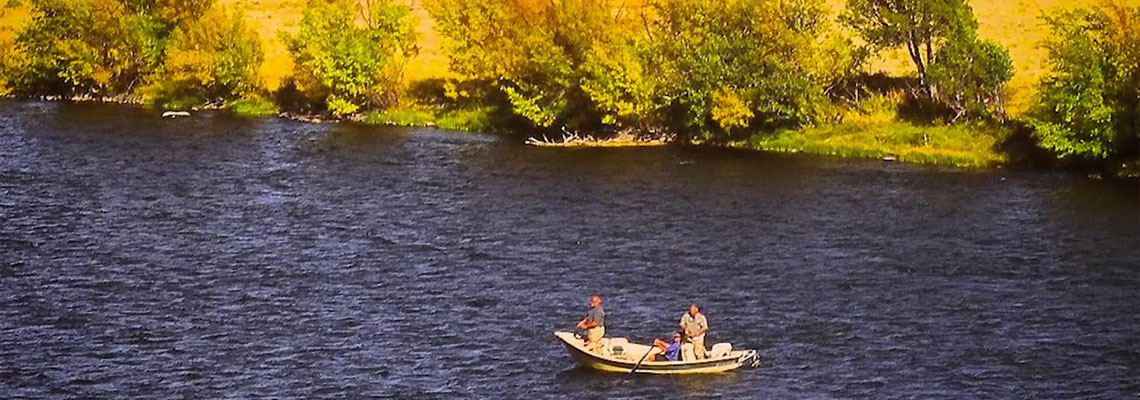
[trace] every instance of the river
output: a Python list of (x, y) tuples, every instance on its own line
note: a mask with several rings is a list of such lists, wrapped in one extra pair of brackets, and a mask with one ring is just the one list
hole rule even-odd
[[(0, 398), (528, 398), (948, 398), (1136, 398), (1140, 391), (1140, 189), (1135, 182), (1100, 181), (1063, 173), (995, 169), (978, 171), (810, 156), (666, 148), (565, 150), (528, 147), (498, 135), (240, 118), (209, 112), (174, 121), (127, 106), (3, 101), (0, 112)], [(659, 377), (593, 373), (579, 369), (551, 335), (569, 329), (584, 314), (591, 294), (604, 296), (609, 334), (641, 341), (668, 336), (691, 301), (701, 304), (712, 326), (708, 341), (760, 350), (762, 366), (716, 376)]]

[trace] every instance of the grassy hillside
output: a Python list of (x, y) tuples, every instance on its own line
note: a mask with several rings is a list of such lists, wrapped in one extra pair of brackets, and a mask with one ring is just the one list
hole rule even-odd
[[(1045, 12), (1061, 7), (1070, 7), (1093, 3), (1097, 0), (972, 0), (971, 4), (979, 22), (981, 35), (1009, 47), (1017, 72), (1007, 89), (1009, 111), (1016, 114), (1025, 110), (1031, 97), (1033, 87), (1044, 71), (1043, 53), (1037, 46), (1047, 33), (1046, 27), (1041, 26), (1039, 17)], [(271, 89), (276, 88), (291, 71), (291, 62), (278, 35), (278, 31), (294, 31), (300, 18), (304, 0), (219, 0), (224, 3), (239, 4), (245, 7), (248, 18), (255, 23), (263, 39), (267, 62), (262, 68), (262, 75), (265, 85)], [(412, 80), (444, 76), (447, 70), (447, 61), (440, 49), (440, 37), (432, 30), (433, 22), (422, 6), (422, 0), (405, 0), (414, 10), (421, 37), (421, 52), (409, 68), (408, 77)], [(913, 68), (903, 51), (894, 51), (875, 59), (869, 67), (874, 71), (883, 71), (893, 75), (911, 74)], [(7, 9), (0, 17), (0, 40), (12, 36), (12, 30), (27, 20), (27, 13), (20, 9)], [(837, 16), (846, 0), (826, 0)], [(1125, 0), (1128, 5), (1140, 5), (1140, 0)]]

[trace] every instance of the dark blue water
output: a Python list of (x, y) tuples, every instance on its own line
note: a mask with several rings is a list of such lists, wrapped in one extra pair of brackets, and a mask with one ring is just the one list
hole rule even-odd
[[(1136, 183), (1105, 182), (1057, 173), (959, 170), (826, 158), (676, 149), (558, 150), (527, 147), (497, 136), (439, 131), (305, 124), (275, 119), (245, 120), (207, 113), (172, 121), (130, 107), (0, 102), (0, 398), (832, 398), (1135, 398), (1140, 395), (1140, 192)], [(725, 341), (761, 351), (762, 367), (717, 376), (651, 377), (593, 373), (579, 369), (551, 335), (580, 319), (591, 294), (604, 295), (609, 334), (643, 341), (668, 335), (690, 301), (702, 304), (711, 324), (710, 343)]]

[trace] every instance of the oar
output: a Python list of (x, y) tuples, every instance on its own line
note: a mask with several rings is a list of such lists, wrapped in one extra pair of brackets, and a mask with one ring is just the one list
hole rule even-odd
[(634, 368), (631, 369), (630, 374), (634, 373), (640, 366), (643, 362), (653, 351), (656, 347), (651, 347), (636, 364)]

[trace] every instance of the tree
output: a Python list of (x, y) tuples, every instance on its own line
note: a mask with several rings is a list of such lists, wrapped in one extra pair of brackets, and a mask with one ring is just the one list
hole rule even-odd
[(462, 80), (487, 82), (502, 93), (512, 112), (527, 119), (540, 128), (658, 132), (667, 128), (673, 133), (700, 135), (720, 139), (722, 134), (751, 127), (809, 122), (825, 99), (823, 88), (829, 80), (840, 76), (831, 68), (853, 58), (834, 47), (823, 50), (822, 42), (828, 38), (822, 4), (816, 0), (650, 0), (637, 7), (613, 0), (438, 0), (428, 3), (439, 30), (447, 39), (446, 46), (453, 70)]
[(1137, 157), (1140, 145), (1140, 7), (1127, 7), (1109, 2), (1106, 6), (1089, 9), (1066, 10), (1045, 18), (1045, 23), (1052, 29), (1052, 37), (1044, 43), (1050, 70), (1041, 83), (1037, 104), (1031, 112), (1030, 121), (1042, 146), (1057, 153), (1058, 157), (1091, 160)]
[(215, 6), (204, 15), (176, 28), (171, 37), (163, 67), (155, 79), (154, 86), (151, 90), (157, 101), (175, 108), (206, 103), (221, 103), (241, 97), (253, 91), (258, 83), (257, 72), (264, 58), (258, 35), (245, 21), (241, 10), (231, 7)]
[(824, 14), (819, 3), (814, 1), (756, 1), (734, 0), (711, 2), (699, 0), (661, 0), (652, 2), (657, 19), (651, 26), (647, 65), (659, 81), (656, 96), (673, 130), (705, 135), (708, 140), (735, 128), (795, 124), (812, 121), (817, 105), (826, 101), (823, 92), (827, 80), (814, 66), (821, 56), (818, 38), (825, 36)]
[(304, 10), (299, 33), (282, 35), (295, 64), (295, 80), (302, 92), (324, 102), (328, 109), (337, 114), (350, 114), (362, 107), (384, 108), (398, 103), (403, 81), (403, 73), (408, 60), (418, 52), (414, 23), (408, 7), (391, 0), (367, 0), (356, 2), (349, 0), (310, 0)]
[(936, 51), (935, 61), (929, 69), (929, 77), (938, 99), (957, 113), (955, 120), (964, 116), (984, 117), (990, 115), (992, 109), (999, 114), (1003, 112), (1002, 99), (1002, 87), (1013, 77), (1013, 65), (1008, 50), (996, 43), (971, 37), (954, 37)]
[(904, 47), (916, 68), (917, 74), (924, 91), (931, 93), (927, 74), (927, 70), (936, 59), (936, 48), (947, 39), (955, 35), (972, 35), (977, 25), (971, 9), (964, 0), (848, 0), (846, 9), (841, 16), (841, 21), (856, 31), (867, 43), (880, 48), (889, 48)]
[(161, 60), (148, 48), (152, 40), (144, 18), (131, 13), (122, 3), (114, 0), (31, 0), (29, 4), (34, 11), (32, 21), (18, 32), (16, 47), (24, 56), (23, 63), (17, 68), (20, 72), (12, 79), (15, 92), (25, 94), (78, 95), (111, 96), (127, 93), (139, 85)]
[(16, 61), (6, 61), (10, 66), (7, 79), (16, 93), (28, 95), (69, 95), (109, 97), (132, 95), (136, 89), (144, 85), (163, 64), (171, 33), (178, 27), (197, 20), (214, 0), (28, 0), (33, 20), (19, 31), (13, 52), (20, 55)]
[(453, 70), (461, 80), (487, 82), (505, 95), (512, 111), (542, 128), (567, 126), (571, 129), (594, 129), (615, 124), (638, 125), (650, 111), (647, 105), (650, 79), (646, 79), (635, 43), (640, 28), (635, 9), (609, 0), (469, 0), (451, 1), (437, 0), (427, 3), (438, 28), (447, 39), (445, 43)]

